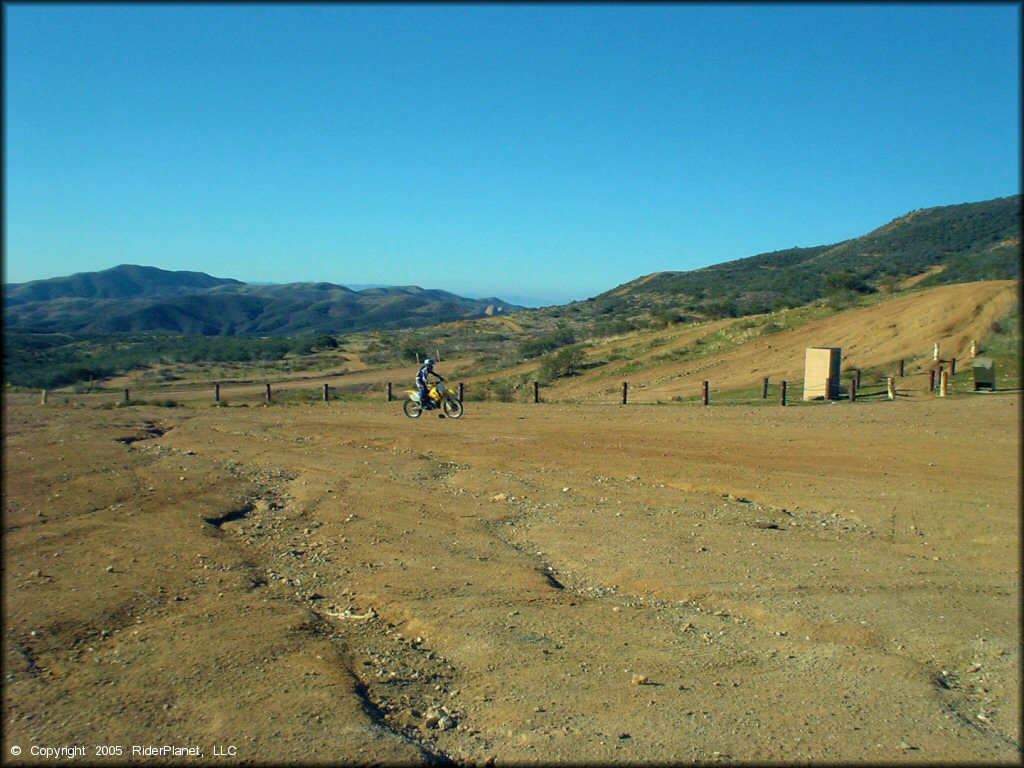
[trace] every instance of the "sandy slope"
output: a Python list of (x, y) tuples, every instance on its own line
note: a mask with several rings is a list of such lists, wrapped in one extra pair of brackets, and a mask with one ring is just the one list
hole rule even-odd
[[(897, 360), (905, 359), (905, 373), (913, 378), (899, 382), (902, 390), (927, 388), (927, 372), (932, 363), (933, 344), (938, 341), (942, 359), (956, 358), (966, 363), (972, 338), (981, 342), (988, 336), (991, 323), (1004, 315), (1017, 299), (1018, 287), (1016, 281), (990, 281), (946, 286), (901, 295), (875, 306), (847, 311), (785, 331), (756, 338), (724, 354), (689, 362), (672, 362), (625, 374), (614, 372), (626, 362), (647, 359), (689, 346), (733, 323), (743, 323), (744, 319), (719, 321), (680, 331), (663, 331), (616, 343), (635, 345), (647, 342), (650, 350), (626, 361), (595, 368), (547, 388), (550, 398), (607, 399), (627, 378), (636, 402), (667, 401), (676, 396), (698, 397), (702, 380), (710, 380), (712, 389), (740, 389), (759, 385), (765, 376), (773, 382), (802, 380), (806, 347), (842, 347), (843, 369), (887, 366), (895, 376)], [(615, 349), (616, 344), (595, 348), (590, 358), (600, 359)]]

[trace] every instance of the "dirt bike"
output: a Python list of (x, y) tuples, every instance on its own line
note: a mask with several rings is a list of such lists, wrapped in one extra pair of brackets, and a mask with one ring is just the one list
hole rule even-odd
[(463, 404), (454, 393), (445, 386), (444, 381), (438, 381), (428, 386), (428, 396), (430, 403), (427, 409), (421, 404), (418, 390), (405, 390), (409, 398), (404, 401), (403, 409), (406, 416), (410, 418), (418, 418), (424, 411), (430, 408), (441, 408), (444, 414), (452, 418), (459, 418), (463, 413)]

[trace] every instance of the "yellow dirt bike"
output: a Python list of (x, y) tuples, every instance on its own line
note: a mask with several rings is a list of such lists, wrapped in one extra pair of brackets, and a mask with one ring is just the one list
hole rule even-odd
[[(432, 408), (440, 408), (444, 414), (452, 418), (459, 418), (463, 413), (463, 404), (454, 393), (446, 387), (442, 380), (428, 385), (428, 394)], [(406, 390), (408, 397), (404, 402), (403, 409), (406, 416), (410, 418), (418, 418), (426, 410), (420, 402), (419, 390)]]

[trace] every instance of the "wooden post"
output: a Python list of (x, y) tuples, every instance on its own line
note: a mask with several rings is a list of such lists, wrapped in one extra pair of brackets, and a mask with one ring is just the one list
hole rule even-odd
[(787, 383), (784, 379), (780, 384), (780, 405), (785, 406), (787, 403), (786, 397), (787, 393)]
[(929, 373), (929, 391), (934, 393), (935, 387), (935, 381), (936, 371), (932, 368)]
[(902, 378), (904, 375), (904, 360), (900, 359), (898, 363), (898, 376)]
[(533, 403), (539, 403), (539, 384), (536, 380), (533, 383)]
[(622, 396), (622, 404), (625, 405), (627, 404), (627, 399), (628, 383), (623, 381)]
[(708, 405), (709, 399), (709, 382), (705, 380), (702, 383), (702, 405)]
[(972, 359), (976, 356), (977, 348), (977, 341), (972, 339), (970, 349), (970, 355)]
[(268, 381), (265, 386), (266, 396), (266, 403), (270, 403), (272, 399), (271, 385)]
[(849, 396), (850, 402), (855, 402), (856, 398), (857, 382), (856, 377), (851, 377), (849, 391)]
[(41, 395), (41, 404), (44, 405), (47, 403), (47, 390), (43, 388)]
[(829, 402), (832, 398), (833, 381), (831, 377), (827, 377), (825, 380), (825, 391), (824, 400)]
[(892, 377), (887, 377), (887, 396), (889, 400), (894, 400), (896, 392), (894, 382), (896, 380)]
[(948, 372), (945, 370), (940, 370), (940, 382), (939, 397), (946, 397), (948, 393)]
[(130, 393), (128, 388), (124, 388), (124, 402), (126, 403), (130, 402)]
[(762, 399), (767, 399), (769, 381), (769, 377), (764, 377), (762, 385)]
[(324, 402), (329, 402), (329, 384), (325, 383), (323, 386), (323, 398)]
[(387, 402), (391, 402), (393, 398), (392, 391), (392, 382), (387, 382), (386, 392)]
[(220, 400), (220, 385), (219, 383), (215, 383), (215, 391), (214, 396), (215, 402), (219, 402)]
[(464, 385), (461, 381), (458, 386), (458, 398), (460, 402), (464, 399)]
[(855, 370), (856, 382), (856, 386), (859, 388), (861, 385), (861, 372), (860, 368)]
[(956, 372), (956, 359), (955, 357), (950, 360), (950, 376), (955, 376)]
[(933, 362), (937, 362), (939, 359), (939, 343), (935, 341), (933, 349)]

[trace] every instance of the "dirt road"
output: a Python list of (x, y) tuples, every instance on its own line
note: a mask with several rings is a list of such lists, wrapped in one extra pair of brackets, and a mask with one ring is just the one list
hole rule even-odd
[[(407, 420), (396, 402), (340, 402), (262, 407), (103, 408), (7, 399), (4, 423), (4, 757), (37, 763), (29, 748), (82, 745), (99, 762), (127, 762), (133, 745), (192, 747), (204, 757), (177, 756), (187, 762), (525, 763), (715, 761), (1015, 762), (1019, 752), (1019, 394), (790, 407), (594, 406), (470, 403), (464, 418)], [(121, 746), (123, 756), (95, 757), (96, 745)]]

